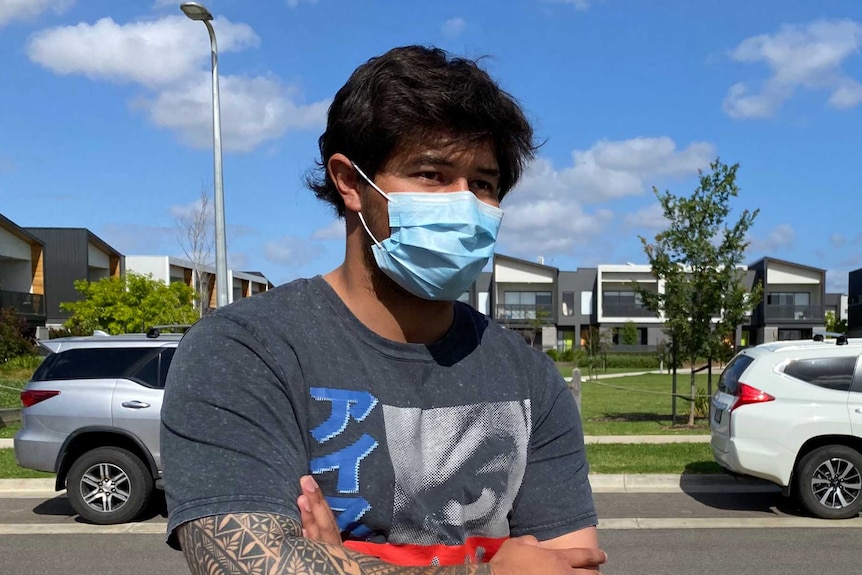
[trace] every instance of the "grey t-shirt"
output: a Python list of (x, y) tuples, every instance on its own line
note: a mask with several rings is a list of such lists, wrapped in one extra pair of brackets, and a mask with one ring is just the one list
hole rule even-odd
[(169, 372), (162, 412), (161, 454), (169, 513), (168, 534), (184, 522), (215, 514), (257, 512), (282, 514), (298, 519), (299, 477), (312, 473), (335, 512), (347, 545), (394, 562), (445, 563), (489, 559), (506, 537), (530, 534), (545, 540), (596, 524), (580, 419), (572, 396), (548, 355), (528, 347), (519, 335), (498, 325), (469, 306), (457, 302), (454, 323), (446, 335), (434, 345), (406, 344), (386, 340), (366, 328), (350, 311), (320, 276), (293, 282), (228, 306), (199, 321), (181, 340)]

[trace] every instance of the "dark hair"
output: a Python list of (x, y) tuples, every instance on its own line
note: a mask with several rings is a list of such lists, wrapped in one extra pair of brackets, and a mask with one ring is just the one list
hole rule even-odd
[(537, 147), (533, 141), (533, 130), (516, 100), (502, 89), (474, 60), (452, 57), (443, 50), (418, 46), (407, 46), (394, 49), (359, 66), (336, 95), (329, 109), (326, 131), (318, 138), (320, 157), (306, 182), (318, 198), (332, 204), (339, 216), (344, 216), (344, 204), (326, 169), (329, 158), (336, 153), (344, 154), (362, 168), (371, 178), (399, 150), (431, 141), (493, 141), (500, 174), (499, 191), (501, 199), (518, 181), (528, 161), (533, 158)]

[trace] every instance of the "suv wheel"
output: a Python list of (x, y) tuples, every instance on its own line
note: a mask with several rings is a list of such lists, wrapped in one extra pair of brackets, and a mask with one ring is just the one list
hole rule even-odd
[(802, 458), (797, 469), (797, 494), (803, 506), (815, 516), (826, 519), (845, 519), (855, 517), (862, 511), (862, 454), (852, 448), (842, 445), (828, 445), (813, 450)]
[(67, 478), (67, 493), (71, 506), (82, 518), (97, 524), (115, 524), (128, 522), (136, 518), (150, 503), (154, 485), (149, 469), (138, 457), (129, 451), (118, 447), (100, 447), (84, 453), (71, 465)]

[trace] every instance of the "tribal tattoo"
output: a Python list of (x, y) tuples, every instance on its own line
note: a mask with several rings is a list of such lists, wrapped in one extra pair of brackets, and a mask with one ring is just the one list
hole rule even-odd
[(247, 513), (243, 514), (229, 514), (198, 519), (182, 525), (178, 530), (179, 540), (192, 575), (493, 575), (489, 564), (447, 566), (409, 567), (395, 565), (340, 547), (318, 543), (302, 537), (301, 524), (292, 518), (273, 514)]

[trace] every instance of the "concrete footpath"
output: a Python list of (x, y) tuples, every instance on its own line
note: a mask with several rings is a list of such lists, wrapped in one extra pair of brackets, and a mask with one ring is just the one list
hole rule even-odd
[[(770, 483), (754, 479), (741, 479), (722, 474), (591, 474), (590, 480), (594, 493), (625, 493), (629, 494), (652, 493), (767, 493), (780, 491), (778, 487)], [(50, 498), (64, 494), (60, 492), (54, 492), (54, 478), (41, 479), (0, 479), (0, 498)]]
[[(590, 479), (594, 492), (599, 493), (748, 493), (777, 491), (777, 487), (769, 483), (751, 479), (740, 479), (721, 474), (687, 474), (683, 475), (665, 474), (593, 474)], [(585, 436), (585, 444), (657, 444), (680, 443), (709, 443), (710, 435), (631, 435), (629, 436)], [(50, 497), (54, 495), (54, 478), (45, 479), (0, 479), (0, 497)], [(0, 449), (13, 447), (13, 439), (0, 439)]]
[[(585, 444), (658, 444), (681, 443), (709, 443), (710, 439), (710, 435), (700, 434), (694, 434), (690, 435), (627, 435), (623, 436), (619, 435), (603, 436), (585, 436)], [(0, 449), (13, 448), (13, 439), (0, 439)]]

